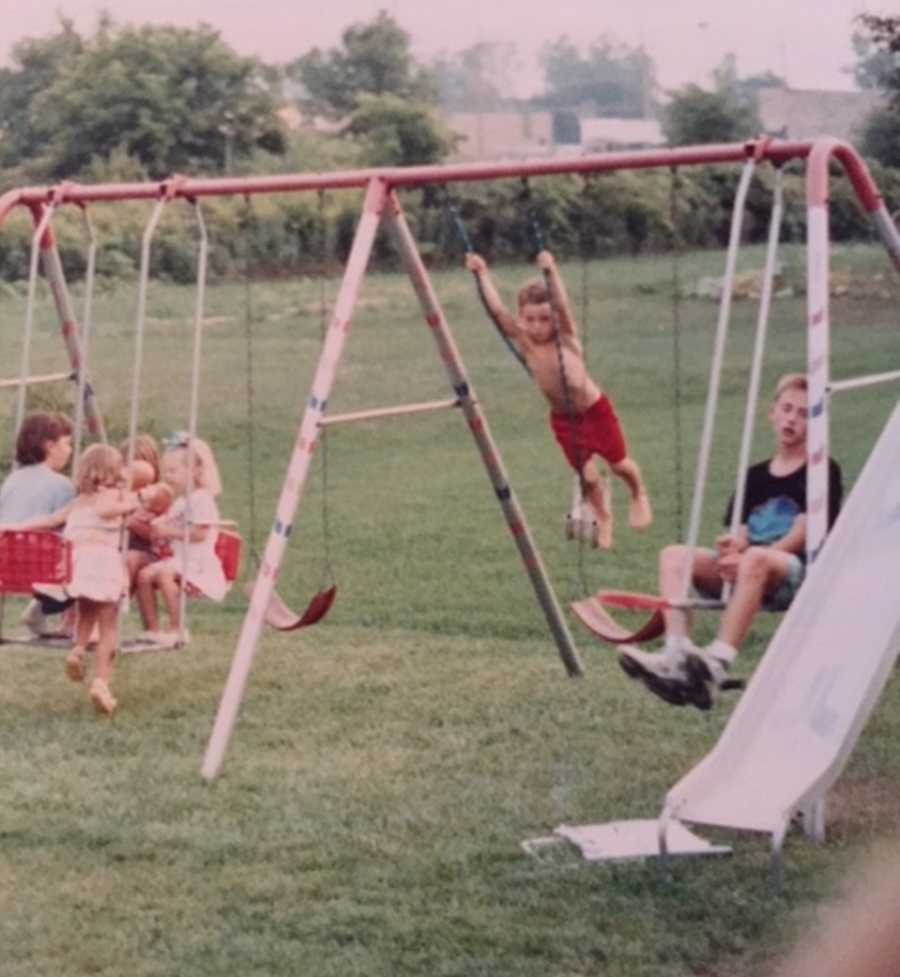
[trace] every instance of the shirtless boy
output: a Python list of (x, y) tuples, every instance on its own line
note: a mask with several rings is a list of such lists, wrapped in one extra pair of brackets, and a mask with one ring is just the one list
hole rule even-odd
[(613, 473), (624, 482), (629, 493), (629, 525), (635, 529), (645, 529), (652, 521), (652, 510), (638, 465), (628, 454), (624, 438), (611, 401), (588, 374), (566, 291), (551, 253), (545, 250), (538, 254), (537, 263), (545, 278), (527, 282), (518, 292), (517, 313), (514, 317), (504, 306), (483, 258), (474, 252), (466, 255), (466, 266), (476, 277), (491, 316), (519, 353), (538, 387), (550, 405), (550, 427), (570, 465), (579, 475), (583, 495), (594, 514), (597, 526), (594, 544), (606, 549), (612, 545), (612, 520), (608, 487), (592, 458), (596, 454), (605, 460)]

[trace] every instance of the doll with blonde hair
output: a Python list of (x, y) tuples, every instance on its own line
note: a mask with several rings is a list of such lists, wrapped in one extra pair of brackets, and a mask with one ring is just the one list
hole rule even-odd
[[(138, 572), (136, 589), (139, 608), (145, 630), (141, 639), (173, 647), (188, 637), (181, 627), (180, 588), (182, 581), (204, 596), (217, 601), (222, 600), (227, 592), (227, 584), (215, 547), (220, 519), (215, 497), (222, 491), (218, 468), (211, 449), (203, 440), (179, 435), (164, 453), (161, 462), (161, 479), (172, 489), (175, 499), (168, 513), (150, 523), (153, 540), (171, 549), (171, 555), (142, 567)], [(169, 630), (159, 630), (156, 595), (158, 590), (168, 615)]]
[(128, 534), (125, 556), (129, 582), (129, 592), (135, 588), (138, 572), (155, 559), (151, 526), (152, 520), (167, 511), (174, 498), (169, 486), (160, 480), (160, 452), (155, 438), (147, 434), (136, 434), (133, 443), (128, 439), (124, 439), (119, 449), (124, 460), (132, 456), (132, 461), (126, 466), (123, 474), (128, 488), (139, 492), (143, 504), (127, 519), (126, 526)]

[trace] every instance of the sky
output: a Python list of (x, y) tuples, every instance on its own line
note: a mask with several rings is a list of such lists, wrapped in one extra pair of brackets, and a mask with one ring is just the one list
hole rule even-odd
[(740, 76), (771, 70), (786, 78), (792, 88), (852, 89), (851, 77), (843, 69), (855, 60), (850, 41), (853, 17), (861, 12), (896, 13), (881, 0), (639, 0), (429, 0), (241, 0), (0, 0), (3, 29), (0, 39), (0, 63), (8, 63), (9, 48), (20, 38), (54, 32), (59, 12), (74, 20), (79, 29), (90, 31), (104, 7), (120, 22), (163, 23), (191, 26), (203, 21), (216, 27), (231, 46), (243, 54), (255, 54), (270, 62), (286, 62), (314, 46), (334, 47), (347, 25), (370, 20), (384, 8), (412, 35), (414, 53), (421, 61), (483, 42), (516, 41), (523, 57), (516, 95), (534, 94), (541, 79), (536, 56), (541, 43), (566, 35), (581, 45), (604, 34), (631, 46), (643, 45), (655, 60), (660, 86), (669, 90), (691, 82), (708, 86), (712, 69), (728, 52), (735, 53)]

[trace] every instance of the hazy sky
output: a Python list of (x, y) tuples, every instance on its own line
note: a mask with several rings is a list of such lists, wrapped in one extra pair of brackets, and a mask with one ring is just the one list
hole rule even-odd
[(411, 33), (417, 56), (424, 60), (443, 50), (456, 50), (482, 41), (516, 41), (527, 60), (520, 75), (521, 94), (530, 94), (540, 77), (533, 57), (542, 42), (566, 34), (581, 43), (605, 33), (631, 45), (643, 44), (655, 60), (663, 87), (674, 87), (690, 81), (707, 84), (710, 70), (728, 52), (736, 53), (741, 76), (769, 69), (786, 77), (794, 88), (851, 88), (853, 83), (842, 69), (854, 60), (850, 40), (853, 17), (861, 11), (888, 13), (894, 4), (876, 0), (623, 0), (406, 0), (131, 0), (0, 0), (3, 29), (0, 39), (0, 60), (5, 62), (11, 45), (20, 37), (47, 34), (55, 28), (57, 11), (62, 11), (84, 29), (92, 29), (99, 9), (107, 8), (117, 20), (192, 25), (202, 21), (213, 24), (236, 50), (277, 62), (286, 61), (313, 46), (328, 47), (338, 42), (342, 30), (351, 23), (369, 20), (381, 9), (387, 10)]

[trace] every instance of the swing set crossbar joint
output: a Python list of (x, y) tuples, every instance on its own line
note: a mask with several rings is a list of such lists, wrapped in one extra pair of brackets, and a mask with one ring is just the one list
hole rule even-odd
[(328, 416), (319, 420), (318, 424), (320, 428), (343, 424), (369, 420), (390, 418), (423, 413), (428, 413), (461, 406), (459, 398), (448, 399), (416, 403), (391, 407), (376, 408)]

